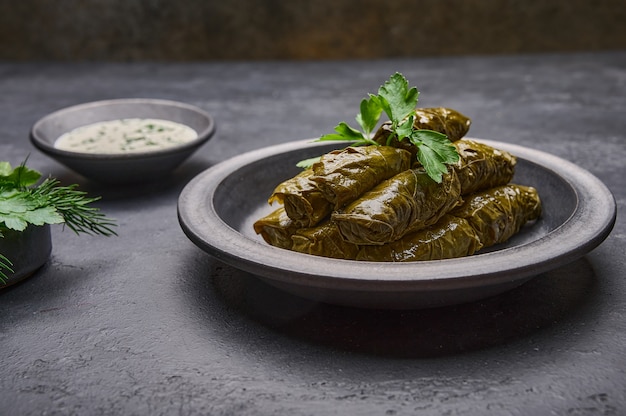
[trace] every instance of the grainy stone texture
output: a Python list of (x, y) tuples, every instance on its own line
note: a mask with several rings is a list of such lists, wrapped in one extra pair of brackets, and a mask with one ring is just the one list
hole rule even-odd
[(65, 0), (52, 2), (47, 0), (1, 0), (0, 5), (0, 59), (39, 60), (200, 60), (227, 59), (323, 59), (409, 57), (458, 54), (477, 54), (626, 49), (626, 3), (622, 0), (533, 0), (529, 1), (501, 0), (364, 0), (239, 0), (217, 1), (193, 0), (178, 1), (162, 0)]
[[(118, 238), (76, 236), (61, 227), (53, 227), (53, 254), (45, 267), (29, 280), (0, 293), (0, 415), (172, 415), (354, 415), (620, 415), (626, 413), (626, 291), (625, 270), (626, 222), (621, 214), (609, 239), (581, 260), (544, 274), (513, 291), (478, 302), (433, 310), (403, 311), (361, 310), (313, 303), (287, 295), (202, 253), (183, 235), (176, 218), (176, 198), (187, 181), (204, 169), (246, 150), (327, 133), (341, 120), (352, 120), (361, 97), (377, 88), (393, 71), (399, 71), (420, 88), (422, 106), (451, 106), (473, 118), (471, 136), (527, 145), (569, 159), (598, 176), (614, 192), (620, 214), (626, 207), (624, 181), (626, 153), (626, 53), (612, 53), (383, 60), (355, 62), (263, 62), (170, 64), (140, 63), (1, 63), (0, 73), (0, 156), (16, 165), (30, 154), (28, 165), (103, 198), (97, 205), (119, 222)], [(167, 180), (142, 187), (107, 187), (91, 183), (36, 151), (26, 139), (32, 123), (51, 111), (72, 104), (115, 97), (153, 97), (185, 101), (210, 111), (217, 120), (217, 135)]]

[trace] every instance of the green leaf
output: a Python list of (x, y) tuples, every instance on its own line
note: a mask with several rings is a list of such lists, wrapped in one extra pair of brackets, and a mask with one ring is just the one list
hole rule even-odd
[(3, 161), (4, 162), (0, 162), (0, 178), (3, 177), (10, 175), (13, 170), (9, 162)]
[(397, 126), (396, 130), (396, 134), (399, 140), (402, 140), (403, 138), (411, 136), (413, 129), (414, 115), (410, 115), (404, 122)]
[(0, 186), (15, 188), (25, 188), (35, 184), (40, 179), (41, 175), (40, 173), (27, 167), (23, 164), (13, 169), (9, 162), (0, 162)]
[[(379, 145), (371, 139), (365, 137), (361, 132), (351, 127), (345, 122), (341, 122), (340, 124), (335, 127), (336, 133), (332, 134), (327, 134), (322, 136), (315, 141), (343, 141), (352, 142), (351, 145), (354, 146), (359, 146), (367, 144)], [(302, 167), (307, 165), (306, 161), (300, 161), (297, 165)]]
[(378, 95), (384, 99), (381, 105), (394, 125), (398, 125), (410, 114), (415, 110), (417, 104), (419, 92), (415, 87), (409, 88), (408, 80), (400, 73), (396, 73), (379, 88)]
[(13, 263), (6, 257), (4, 255), (0, 254), (0, 283), (5, 284), (9, 277), (7, 276), (6, 272), (13, 274), (14, 272), (13, 268), (12, 270)]
[(335, 131), (341, 135), (342, 135), (350, 139), (350, 140), (359, 139), (363, 138), (363, 134), (359, 131), (353, 128), (346, 123), (345, 122), (341, 122), (340, 124), (336, 126)]
[(369, 98), (361, 100), (360, 109), (360, 113), (356, 116), (356, 120), (363, 130), (365, 136), (368, 137), (378, 124), (383, 110), (381, 105), (380, 100), (377, 96), (370, 94)]
[(314, 164), (320, 161), (321, 157), (322, 156), (317, 156), (319, 157), (315, 157), (307, 159), (302, 160), (297, 163), (296, 166), (304, 169), (308, 169), (309, 168)]
[(438, 156), (430, 147), (423, 145), (418, 145), (418, 158), (424, 167), (428, 176), (436, 182), (441, 183), (443, 174), (447, 173), (447, 168), (445, 164), (440, 160)]
[(414, 130), (412, 134), (412, 140), (418, 140), (435, 151), (443, 163), (452, 164), (457, 163), (460, 158), (455, 146), (450, 141), (445, 134), (430, 130), (424, 129)]
[(63, 216), (57, 212), (55, 208), (51, 206), (46, 206), (24, 213), (23, 217), (27, 222), (31, 224), (40, 226), (46, 224), (59, 224), (64, 222)]
[(28, 193), (19, 193), (16, 191), (0, 192), (0, 213), (4, 214), (21, 213), (37, 208), (37, 204), (32, 197), (30, 197)]
[(418, 149), (418, 153), (417, 157), (419, 161), (424, 167), (428, 175), (439, 184), (441, 182), (443, 174), (447, 173), (447, 168), (446, 164), (452, 164), (458, 162), (459, 156), (453, 144), (448, 140), (447, 136), (441, 133), (430, 130), (414, 130), (409, 139)]
[(3, 223), (6, 228), (18, 231), (23, 231), (28, 227), (28, 222), (23, 219), (20, 215), (16, 214), (10, 215), (0, 214), (0, 224)]
[(0, 224), (4, 223), (7, 228), (19, 231), (23, 231), (29, 224), (38, 225), (51, 224), (55, 224), (64, 222), (63, 217), (58, 213), (54, 207), (50, 206), (38, 207), (24, 195), (18, 195), (18, 197), (7, 200), (0, 200)]
[(15, 178), (16, 183), (21, 187), (26, 187), (34, 185), (41, 178), (41, 174), (37, 171), (30, 169), (23, 165), (15, 168), (11, 176)]
[(318, 139), (315, 141), (349, 141), (351, 140), (342, 135), (338, 134), (327, 134), (322, 136)]
[(365, 138), (363, 134), (359, 131), (351, 127), (345, 122), (341, 122), (340, 124), (336, 126), (334, 130), (338, 134), (330, 134), (322, 136), (319, 140), (322, 141), (331, 140), (348, 141), (361, 140)]

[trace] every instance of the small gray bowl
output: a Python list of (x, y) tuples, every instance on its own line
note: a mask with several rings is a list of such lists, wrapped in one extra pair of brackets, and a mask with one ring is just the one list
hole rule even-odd
[(50, 256), (52, 248), (52, 244), (50, 226), (46, 224), (42, 226), (29, 225), (24, 231), (18, 231), (7, 229), (2, 230), (3, 237), (0, 237), (0, 253), (10, 260), (12, 272), (5, 270), (5, 274), (8, 278), (4, 283), (0, 281), (0, 290), (30, 277), (41, 267), (46, 263)]
[[(206, 112), (194, 106), (176, 101), (134, 98), (136, 99), (117, 99), (92, 102), (69, 107), (54, 112), (37, 121), (31, 129), (30, 138), (33, 145), (41, 151), (69, 168), (94, 181), (113, 184), (149, 181), (160, 178), (168, 174), (196, 151), (202, 145), (212, 137), (215, 131), (215, 120)], [(54, 143), (61, 135), (78, 127), (98, 122), (123, 118), (154, 118), (172, 121), (187, 125), (197, 131), (198, 137), (189, 143), (165, 149), (139, 153), (117, 154), (101, 154), (85, 153), (62, 150), (55, 147)]]

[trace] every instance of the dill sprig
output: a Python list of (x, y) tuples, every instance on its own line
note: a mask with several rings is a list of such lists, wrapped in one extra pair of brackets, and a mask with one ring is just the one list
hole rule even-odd
[(4, 255), (0, 254), (0, 283), (5, 284), (8, 279), (6, 272), (10, 273), (14, 273), (12, 266), (13, 265), (11, 261), (7, 258)]
[(60, 186), (58, 180), (51, 178), (47, 178), (37, 187), (32, 189), (32, 195), (40, 201), (41, 206), (48, 206), (53, 207), (63, 218), (65, 225), (77, 234), (83, 233), (94, 235), (102, 235), (106, 236), (117, 235), (111, 227), (115, 226), (114, 221), (109, 219), (95, 207), (89, 205), (101, 199), (100, 197), (87, 197), (87, 193), (76, 189), (78, 185)]

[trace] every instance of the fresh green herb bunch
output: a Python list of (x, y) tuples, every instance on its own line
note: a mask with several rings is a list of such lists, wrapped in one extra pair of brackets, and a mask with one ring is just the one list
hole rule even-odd
[[(47, 178), (37, 186), (35, 186), (41, 177), (40, 173), (25, 166), (25, 162), (13, 169), (9, 162), (0, 162), (0, 238), (4, 237), (1, 231), (9, 229), (22, 232), (30, 225), (41, 226), (45, 224), (56, 224), (63, 223), (77, 234), (81, 233), (108, 236), (117, 234), (111, 229), (116, 224), (90, 204), (100, 199), (99, 197), (88, 197), (85, 192), (77, 190), (77, 185), (60, 186), (58, 179)], [(11, 272), (12, 262), (0, 253), (0, 283), (5, 283), (7, 276), (5, 272)]]
[[(396, 73), (378, 89), (378, 95), (371, 94), (360, 102), (360, 113), (356, 115), (356, 120), (360, 127), (361, 131), (350, 126), (344, 121), (335, 127), (335, 133), (321, 136), (317, 141), (352, 141), (352, 146), (373, 145), (381, 144), (371, 139), (371, 135), (375, 130), (383, 112), (387, 115), (391, 123), (390, 134), (387, 140), (387, 146), (396, 138), (400, 141), (409, 140), (417, 149), (417, 159), (424, 167), (428, 175), (439, 184), (442, 179), (442, 175), (447, 172), (446, 164), (458, 163), (459, 157), (457, 150), (448, 139), (446, 135), (432, 130), (414, 128), (415, 112), (419, 93), (416, 87), (410, 87), (406, 78), (401, 73)], [(319, 157), (304, 160), (298, 163), (298, 167), (307, 168), (317, 161)]]

